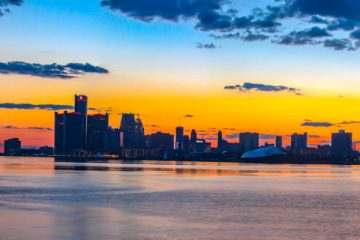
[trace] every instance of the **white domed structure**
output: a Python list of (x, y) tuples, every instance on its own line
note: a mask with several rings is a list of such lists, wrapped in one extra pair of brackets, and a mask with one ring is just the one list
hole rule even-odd
[(262, 158), (281, 155), (286, 155), (284, 152), (279, 149), (272, 146), (268, 146), (268, 147), (259, 148), (259, 149), (253, 151), (249, 151), (244, 154), (243, 154), (241, 158), (250, 159)]

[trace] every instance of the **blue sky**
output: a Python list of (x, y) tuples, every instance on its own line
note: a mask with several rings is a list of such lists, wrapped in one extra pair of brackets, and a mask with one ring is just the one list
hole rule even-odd
[[(122, 77), (122, 70), (135, 71), (138, 67), (151, 72), (155, 75), (161, 72), (167, 75), (182, 72), (184, 68), (189, 69), (195, 74), (213, 76), (206, 81), (217, 81), (219, 86), (225, 83), (234, 83), (244, 81), (258, 81), (271, 84), (288, 84), (316, 91), (325, 90), (334, 91), (341, 89), (347, 92), (351, 92), (353, 86), (357, 86), (358, 65), (359, 55), (357, 51), (335, 51), (319, 46), (286, 46), (274, 44), (269, 42), (245, 42), (238, 40), (215, 40), (209, 36), (212, 32), (205, 32), (196, 30), (194, 21), (190, 20), (177, 23), (161, 20), (157, 20), (147, 23), (134, 19), (100, 6), (100, 0), (80, 0), (76, 1), (68, 0), (59, 1), (45, 0), (25, 0), (21, 7), (11, 7), (11, 12), (0, 19), (0, 24), (3, 34), (0, 49), (2, 53), (1, 61), (9, 61), (18, 60), (32, 62), (46, 63), (89, 62), (109, 68), (115, 76)], [(239, 14), (250, 14), (252, 7), (263, 7), (273, 1), (234, 1), (232, 6), (239, 10)], [(196, 42), (205, 43), (213, 43), (220, 48), (214, 50), (196, 49)], [(304, 23), (290, 23), (291, 28), (300, 29), (305, 27)], [(228, 79), (219, 79), (221, 75), (225, 75)]]

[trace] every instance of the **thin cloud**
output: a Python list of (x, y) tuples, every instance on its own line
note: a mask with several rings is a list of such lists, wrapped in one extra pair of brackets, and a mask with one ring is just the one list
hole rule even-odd
[(12, 74), (27, 75), (45, 78), (70, 79), (75, 78), (81, 75), (88, 73), (106, 74), (110, 72), (107, 69), (97, 66), (92, 65), (88, 63), (82, 64), (84, 63), (69, 63), (65, 65), (56, 64), (56, 63), (51, 64), (47, 64), (29, 63), (18, 61), (9, 62), (5, 63), (0, 61), (0, 74), (5, 74), (10, 75)]
[(293, 93), (297, 95), (302, 95), (302, 94), (299, 89), (296, 88), (279, 85), (260, 84), (256, 83), (245, 83), (242, 85), (238, 85), (240, 84), (234, 85), (227, 85), (223, 88), (226, 90), (238, 90), (241, 92), (249, 92), (253, 91), (268, 92), (288, 92)]
[(347, 125), (360, 124), (360, 121), (343, 121), (338, 123), (324, 122), (306, 121), (302, 123), (301, 126), (308, 127), (332, 127), (334, 126), (341, 127), (345, 125)]
[[(14, 109), (31, 110), (35, 109), (42, 110), (53, 110), (57, 111), (64, 110), (72, 110), (75, 108), (71, 105), (51, 104), (39, 104), (21, 103), (0, 103), (0, 109)], [(90, 110), (94, 110), (92, 107)]]
[(196, 45), (197, 48), (202, 49), (214, 49), (219, 48), (213, 43), (199, 43), (199, 41)]
[(332, 127), (333, 125), (332, 123), (326, 122), (305, 122), (301, 124), (301, 126), (308, 127)]
[(53, 131), (53, 129), (48, 127), (39, 127), (35, 126), (25, 127), (18, 127), (11, 125), (6, 125), (1, 127), (3, 129), (14, 129), (12, 130), (19, 129), (35, 130), (40, 131)]

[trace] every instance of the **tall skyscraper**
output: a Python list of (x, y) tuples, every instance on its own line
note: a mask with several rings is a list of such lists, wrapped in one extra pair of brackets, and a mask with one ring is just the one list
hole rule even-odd
[(55, 112), (55, 116), (54, 139), (55, 153), (56, 155), (60, 155), (64, 153), (64, 113), (61, 113)]
[(195, 129), (192, 129), (190, 137), (190, 146), (191, 144), (190, 149), (191, 151), (195, 151), (197, 138), (197, 133)]
[(83, 123), (83, 117), (81, 113), (77, 112), (75, 112), (69, 113), (65, 111), (64, 113), (63, 146), (63, 153), (68, 155), (75, 154), (79, 153), (84, 150), (83, 131), (82, 127), (81, 127)]
[(276, 136), (275, 143), (276, 148), (281, 149), (282, 149), (282, 144), (283, 146), (282, 140), (282, 136)]
[(105, 135), (108, 130), (109, 126), (109, 115), (107, 114), (94, 114), (92, 115), (88, 115), (88, 119), (87, 123), (88, 127), (87, 132), (87, 146), (89, 151), (93, 153), (101, 153), (105, 151), (104, 140)]
[(337, 133), (332, 133), (331, 144), (331, 152), (334, 157), (338, 158), (342, 158), (351, 154), (353, 150), (352, 133), (348, 133), (343, 130), (341, 130)]
[(10, 156), (12, 155), (16, 155), (20, 154), (21, 150), (21, 141), (17, 138), (11, 138), (13, 139), (8, 139), (4, 141), (4, 155)]
[(294, 151), (302, 151), (307, 149), (307, 133), (301, 134), (293, 133), (295, 134), (291, 135), (291, 150)]
[(259, 134), (257, 133), (252, 133), (246, 132), (244, 133), (240, 133), (239, 136), (239, 142), (243, 152), (245, 152), (255, 150), (259, 147)]
[(183, 151), (184, 147), (184, 128), (180, 126), (179, 126), (177, 127), (176, 128), (175, 145), (175, 149), (179, 151)]
[(81, 114), (82, 121), (81, 126), (81, 132), (82, 144), (82, 148), (85, 148), (87, 143), (86, 144), (87, 136), (87, 111), (88, 97), (85, 95), (75, 95), (75, 112), (77, 112)]

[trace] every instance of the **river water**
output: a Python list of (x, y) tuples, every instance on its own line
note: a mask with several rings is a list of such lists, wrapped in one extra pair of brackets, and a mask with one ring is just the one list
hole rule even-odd
[(0, 157), (0, 240), (35, 240), (126, 240), (199, 239), (203, 240), (266, 239), (360, 239), (360, 168), (356, 166), (305, 165), (277, 165), (255, 164), (147, 161), (135, 162), (114, 161), (105, 163), (55, 163), (52, 158), (22, 158)]

